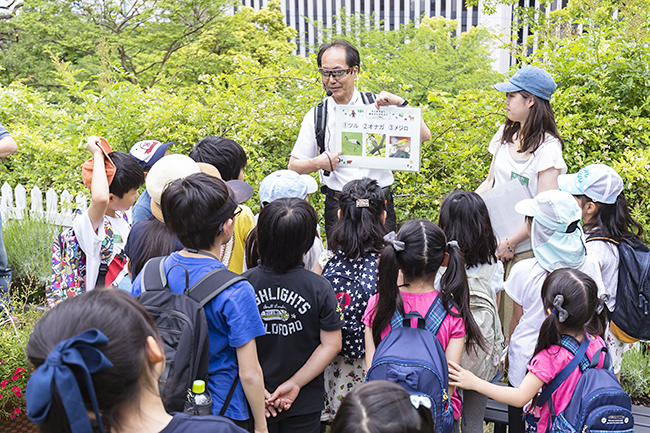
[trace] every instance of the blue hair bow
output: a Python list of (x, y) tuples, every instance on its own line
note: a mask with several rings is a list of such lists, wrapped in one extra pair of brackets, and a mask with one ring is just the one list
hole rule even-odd
[(38, 367), (29, 379), (26, 389), (27, 417), (38, 426), (43, 426), (46, 420), (52, 404), (52, 397), (55, 384), (61, 398), (71, 429), (72, 433), (92, 433), (92, 427), (84, 403), (79, 384), (76, 379), (71, 366), (77, 371), (83, 373), (85, 384), (92, 403), (99, 429), (104, 432), (102, 424), (97, 400), (90, 375), (114, 366), (97, 346), (108, 343), (108, 338), (96, 328), (92, 328), (59, 343), (48, 355), (45, 363)]

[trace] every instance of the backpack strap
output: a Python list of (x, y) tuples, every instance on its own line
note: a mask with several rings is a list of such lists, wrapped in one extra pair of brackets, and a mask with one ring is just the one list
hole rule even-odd
[(325, 153), (325, 131), (328, 119), (327, 106), (327, 98), (317, 104), (314, 111), (314, 117), (315, 133), (316, 141), (318, 146), (319, 154)]
[(553, 392), (555, 392), (560, 385), (567, 379), (578, 366), (585, 355), (589, 344), (588, 338), (585, 334), (579, 348), (570, 363), (564, 367), (561, 371), (543, 390), (537, 402), (537, 406), (540, 407), (549, 400)]
[(203, 307), (224, 290), (239, 281), (245, 280), (244, 277), (231, 271), (226, 268), (216, 268), (203, 277), (194, 285), (186, 291), (187, 295), (197, 302)]
[(376, 99), (376, 95), (370, 92), (360, 92), (360, 94), (362, 101), (364, 105), (368, 105), (374, 103)]
[(620, 245), (620, 242), (608, 237), (602, 235), (602, 233), (594, 233), (587, 237), (586, 242), (597, 241), (595, 240), (603, 241), (615, 244), (616, 246)]
[(143, 293), (147, 291), (157, 291), (164, 290), (167, 286), (167, 276), (164, 270), (164, 264), (167, 256), (163, 256), (161, 257), (156, 257), (151, 259), (146, 262), (141, 271), (142, 276), (141, 279), (141, 292)]
[[(440, 298), (440, 295), (438, 294), (435, 299), (428, 311), (425, 317), (425, 329), (435, 335), (437, 335), (444, 320), (448, 313), (443, 304)], [(452, 306), (450, 301), (449, 306), (450, 310)]]

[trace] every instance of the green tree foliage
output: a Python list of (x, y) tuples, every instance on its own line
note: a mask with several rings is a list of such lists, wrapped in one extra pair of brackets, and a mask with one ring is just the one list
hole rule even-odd
[(270, 0), (267, 6), (257, 11), (250, 7), (244, 7), (238, 10), (234, 15), (221, 18), (195, 41), (181, 50), (172, 62), (173, 68), (178, 71), (178, 79), (186, 83), (197, 82), (199, 77), (207, 74), (214, 75), (233, 72), (238, 68), (237, 64), (243, 58), (250, 58), (265, 66), (272, 63), (291, 62), (289, 56), (297, 47), (291, 40), (295, 37), (297, 32), (284, 24), (284, 15), (281, 11), (279, 0)]
[(52, 86), (47, 76), (49, 57), (47, 50), (61, 54), (63, 59), (72, 63), (78, 68), (85, 68), (88, 74), (98, 73), (100, 63), (97, 53), (97, 47), (104, 44), (110, 48), (111, 62), (122, 74), (125, 79), (133, 83), (152, 86), (160, 79), (172, 55), (198, 38), (223, 13), (222, 8), (229, 0), (158, 0), (154, 2), (146, 0), (135, 0), (127, 2), (116, 0), (24, 0), (22, 11), (12, 18), (16, 42), (6, 45), (2, 63), (5, 81), (33, 76), (35, 83)]
[[(485, 28), (475, 27), (459, 36), (456, 35), (457, 21), (440, 18), (423, 17), (417, 28), (413, 23), (403, 26), (398, 30), (388, 32), (370, 27), (366, 27), (366, 18), (361, 16), (347, 16), (344, 10), (335, 18), (341, 22), (342, 28), (350, 28), (348, 39), (359, 48), (362, 59), (362, 83), (364, 89), (376, 92), (383, 90), (404, 96), (415, 105), (424, 105), (428, 103), (428, 94), (432, 91), (442, 91), (455, 94), (462, 90), (486, 88), (500, 79), (500, 75), (492, 70), (488, 42), (491, 36)], [(334, 40), (337, 36), (323, 28), (327, 40)], [(370, 79), (365, 79), (364, 74), (370, 75)], [(370, 17), (370, 22), (374, 22), (374, 17)]]

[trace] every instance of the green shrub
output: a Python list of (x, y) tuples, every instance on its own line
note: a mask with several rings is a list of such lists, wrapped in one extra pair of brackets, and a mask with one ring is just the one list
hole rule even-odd
[[(63, 229), (59, 226), (50, 224), (41, 219), (31, 218), (26, 218), (21, 220), (11, 219), (3, 221), (3, 239), (9, 262), (9, 266), (13, 271), (13, 278), (14, 282), (20, 281), (22, 286), (34, 286), (30, 289), (41, 290), (51, 282), (52, 263), (51, 259), (52, 243), (56, 235)], [(12, 287), (12, 292), (16, 291), (16, 283)]]
[(647, 347), (639, 343), (634, 346), (624, 355), (620, 374), (622, 387), (632, 398), (650, 398), (650, 354)]

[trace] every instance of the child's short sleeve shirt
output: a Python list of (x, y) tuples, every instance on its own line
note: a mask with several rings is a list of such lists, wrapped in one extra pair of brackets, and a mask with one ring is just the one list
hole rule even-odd
[[(434, 290), (433, 292), (415, 293), (401, 292), (405, 312), (418, 311), (424, 318), (439, 292)], [(445, 351), (451, 338), (462, 338), (466, 335), (464, 324), (462, 318), (447, 314), (441, 325), (439, 332), (436, 336)], [(376, 294), (371, 297), (362, 320), (366, 326), (371, 327), (375, 316), (375, 309), (380, 295)], [(454, 390), (451, 400), (454, 411), (454, 416), (456, 420), (460, 417), (462, 409), (462, 403), (458, 394), (458, 390)], [(391, 328), (390, 325), (380, 334), (382, 339), (387, 335)], [(412, 326), (417, 326), (417, 319), (412, 319)], [(458, 310), (454, 307), (452, 311), (458, 314)]]
[(119, 282), (126, 273), (125, 262), (117, 261), (113, 264), (113, 259), (122, 252), (126, 244), (130, 230), (130, 226), (127, 220), (123, 216), (122, 212), (117, 212), (117, 217), (112, 217), (105, 215), (103, 225), (99, 227), (97, 231), (94, 230), (87, 211), (85, 211), (77, 216), (73, 221), (73, 229), (78, 242), (86, 257), (86, 291), (94, 290), (96, 284), (101, 262), (102, 244), (106, 242), (106, 222), (110, 223), (113, 233), (112, 253), (108, 263), (111, 270), (110, 274), (117, 276), (110, 281), (107, 278), (106, 285), (114, 284), (119, 284)]
[[(549, 384), (573, 358), (573, 354), (568, 350), (563, 347), (557, 346), (552, 346), (534, 356), (527, 369), (546, 384)], [(570, 401), (578, 381), (582, 374), (579, 368), (576, 368), (567, 379), (558, 388), (552, 395), (553, 402), (556, 412), (559, 413), (566, 409)], [(547, 402), (541, 408), (533, 407), (533, 414), (539, 418), (537, 429), (538, 432), (545, 432), (548, 424), (549, 412), (549, 406)], [(597, 336), (593, 337), (588, 335), (590, 341), (587, 351), (587, 356), (591, 359), (597, 350), (605, 346), (604, 340)], [(604, 355), (601, 360), (599, 367), (603, 365)]]
[[(239, 372), (236, 349), (254, 339), (266, 333), (259, 314), (252, 286), (248, 281), (239, 281), (226, 289), (204, 307), (209, 328), (209, 376), (208, 387), (213, 400), (212, 413), (217, 415), (222, 408), (231, 385)], [(166, 259), (165, 270), (169, 272), (168, 279), (170, 289), (176, 293), (183, 293), (185, 286), (185, 274), (183, 267), (188, 270), (190, 287), (195, 284), (206, 274), (216, 268), (226, 268), (220, 261), (208, 257), (200, 258), (183, 256), (178, 252), (174, 252)], [(236, 420), (245, 420), (249, 418), (247, 401), (240, 380), (224, 416)], [(133, 282), (132, 295), (137, 296), (141, 291), (142, 271)], [(183, 265), (170, 269), (177, 264)]]

